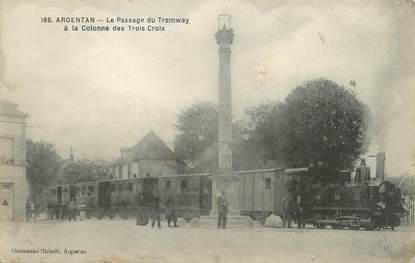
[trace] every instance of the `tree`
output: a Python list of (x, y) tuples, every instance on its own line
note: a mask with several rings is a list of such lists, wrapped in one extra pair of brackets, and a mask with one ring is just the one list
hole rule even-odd
[(217, 169), (217, 158), (218, 146), (217, 142), (218, 126), (218, 115), (216, 107), (213, 104), (205, 102), (201, 102), (192, 105), (179, 113), (177, 117), (177, 123), (176, 127), (179, 133), (176, 137), (174, 143), (175, 151), (177, 158), (183, 161), (187, 164), (187, 170), (191, 172), (203, 172), (212, 171)]
[(69, 163), (64, 167), (62, 171), (61, 182), (64, 183), (76, 183), (108, 179), (109, 177), (106, 161), (101, 159), (90, 160), (86, 159), (79, 160), (74, 160)]
[(37, 141), (27, 140), (27, 152), (26, 157), (28, 166), (27, 167), (27, 180), (29, 185), (29, 189), (30, 199), (34, 202), (39, 203), (42, 195), (42, 191), (48, 186), (52, 185), (56, 180), (59, 167), (61, 159), (57, 154), (53, 143), (46, 142), (42, 141)]
[(273, 158), (274, 149), (272, 148), (273, 142), (268, 142), (274, 138), (270, 133), (274, 130), (271, 126), (273, 125), (269, 117), (278, 103), (270, 101), (245, 110), (245, 118), (235, 123), (233, 128), (234, 140), (232, 149), (233, 151), (233, 163), (234, 169), (240, 170), (272, 168), (277, 166), (275, 160), (278, 158)]
[(368, 140), (368, 132), (367, 132), (369, 116), (368, 108), (357, 99), (353, 92), (327, 79), (319, 79), (306, 82), (292, 91), (287, 97), (285, 102), (274, 108), (273, 113), (269, 115), (269, 119), (265, 121), (265, 125), (270, 125), (271, 138), (267, 140), (276, 151), (272, 158), (280, 158), (286, 165), (295, 167), (313, 165), (325, 164), (334, 168), (343, 169), (352, 168), (359, 156), (367, 150)]
[[(177, 128), (180, 134), (175, 137), (175, 150), (176, 156), (187, 164), (187, 172), (207, 172), (217, 170), (218, 164), (218, 146), (217, 142), (218, 130), (218, 113), (216, 107), (209, 103), (205, 102), (201, 102), (192, 105), (179, 113)], [(233, 123), (233, 142), (231, 145), (233, 156), (233, 168), (236, 170), (257, 169), (267, 167), (276, 167), (270, 158), (266, 158), (260, 144), (261, 138), (260, 134), (256, 134), (256, 129), (264, 120), (267, 115), (274, 104), (271, 103), (246, 110), (247, 118)]]

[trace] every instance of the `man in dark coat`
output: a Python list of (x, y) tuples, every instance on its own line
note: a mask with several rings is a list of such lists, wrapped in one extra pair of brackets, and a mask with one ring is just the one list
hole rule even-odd
[(153, 229), (157, 220), (158, 229), (159, 228), (161, 228), (160, 217), (160, 204), (161, 200), (157, 192), (154, 192), (151, 202), (151, 211), (152, 222), (151, 224)]
[(173, 194), (170, 194), (167, 199), (165, 205), (166, 203), (166, 210), (168, 227), (171, 227), (171, 223), (173, 222), (173, 226), (178, 228), (177, 223), (176, 204)]
[(140, 193), (138, 196), (137, 201), (137, 208), (136, 221), (136, 225), (147, 225), (148, 221), (147, 220), (147, 208), (146, 199), (144, 193)]
[(303, 202), (304, 204), (304, 202), (301, 197), (302, 196), (297, 196), (297, 199), (295, 205), (295, 212), (298, 228), (305, 228), (305, 224), (304, 220), (305, 214)]
[(291, 194), (287, 194), (283, 201), (282, 207), (283, 217), (283, 226), (289, 228), (291, 228), (292, 214), (292, 198)]
[(223, 191), (221, 191), (220, 195), (219, 195), (217, 203), (218, 211), (218, 228), (226, 228), (227, 215), (228, 211), (228, 202), (225, 196), (225, 192)]

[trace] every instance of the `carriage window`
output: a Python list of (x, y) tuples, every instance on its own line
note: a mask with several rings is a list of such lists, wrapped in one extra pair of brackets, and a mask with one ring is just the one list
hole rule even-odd
[(169, 189), (171, 188), (171, 181), (166, 181), (166, 188)]
[(271, 189), (271, 178), (265, 178), (265, 189)]
[(130, 178), (131, 174), (131, 164), (128, 164), (128, 169), (127, 167), (128, 171), (127, 169), (128, 178)]
[(92, 195), (94, 192), (94, 186), (88, 186), (88, 196)]
[(128, 191), (132, 191), (133, 187), (133, 184), (132, 183), (128, 183)]
[(181, 180), (181, 190), (187, 190), (188, 186), (188, 184), (187, 180)]
[(115, 190), (115, 184), (111, 184), (111, 191), (114, 192)]

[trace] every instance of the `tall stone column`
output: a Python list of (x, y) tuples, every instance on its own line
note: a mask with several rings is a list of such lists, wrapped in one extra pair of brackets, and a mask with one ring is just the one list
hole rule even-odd
[(200, 224), (203, 225), (213, 226), (217, 224), (217, 219), (218, 213), (217, 206), (218, 194), (223, 192), (228, 202), (228, 208), (229, 212), (228, 221), (228, 226), (233, 227), (246, 227), (250, 226), (250, 217), (245, 217), (240, 215), (239, 202), (238, 198), (239, 194), (240, 177), (232, 169), (232, 154), (231, 145), (233, 140), (232, 135), (232, 105), (231, 82), (231, 45), (234, 38), (234, 34), (230, 23), (231, 15), (219, 15), (219, 28), (215, 35), (217, 44), (219, 45), (219, 59), (218, 116), (218, 142), (219, 146), (218, 153), (218, 170), (210, 178), (212, 182), (212, 208), (210, 212), (210, 216), (200, 217)]
[(231, 80), (231, 47), (234, 37), (233, 31), (230, 25), (230, 16), (221, 15), (219, 18), (219, 29), (215, 36), (217, 43), (219, 46), (219, 76), (218, 109), (219, 115), (218, 132), (219, 130), (218, 139), (219, 147), (218, 166), (219, 170), (232, 170), (232, 152), (230, 146), (232, 142), (232, 103)]
[(212, 206), (211, 215), (217, 214), (217, 196), (219, 192), (224, 192), (229, 204), (229, 213), (232, 215), (240, 215), (238, 199), (239, 176), (232, 171), (232, 155), (231, 144), (233, 140), (232, 135), (232, 101), (231, 78), (231, 44), (233, 43), (234, 35), (231, 25), (231, 15), (219, 15), (219, 26), (218, 31), (215, 35), (217, 44), (219, 45), (219, 72), (218, 95), (218, 142), (219, 146), (218, 153), (218, 170), (216, 174), (211, 177), (212, 181)]

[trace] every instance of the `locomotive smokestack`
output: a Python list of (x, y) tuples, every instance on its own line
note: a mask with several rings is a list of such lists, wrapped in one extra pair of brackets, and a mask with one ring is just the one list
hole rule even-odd
[(368, 157), (376, 157), (376, 174), (375, 181), (378, 182), (383, 182), (384, 180), (385, 161), (385, 153), (379, 153), (376, 155), (372, 155)]

